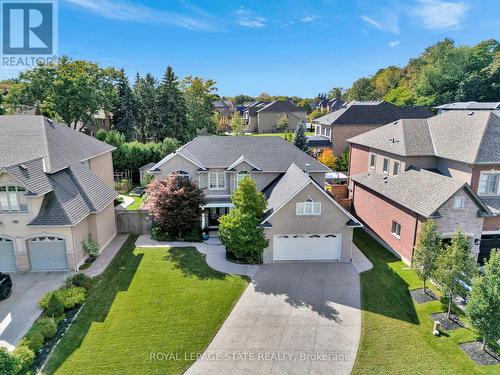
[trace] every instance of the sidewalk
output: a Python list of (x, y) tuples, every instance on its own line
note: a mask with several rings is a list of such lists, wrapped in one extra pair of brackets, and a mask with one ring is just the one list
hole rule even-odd
[(353, 242), (352, 247), (352, 263), (357, 272), (360, 273), (367, 271), (373, 268), (373, 265), (359, 249)]
[(91, 265), (90, 267), (82, 272), (88, 276), (93, 277), (101, 275), (105, 270), (119, 251), (127, 239), (129, 235), (121, 234), (115, 237), (106, 247), (98, 257)]
[(205, 255), (207, 264), (212, 268), (218, 271), (225, 273), (246, 276), (253, 278), (261, 266), (255, 265), (238, 264), (231, 262), (226, 259), (226, 252), (224, 247), (217, 238), (211, 238), (205, 242), (161, 242), (153, 240), (149, 234), (139, 236), (136, 242), (136, 247), (195, 247), (197, 251)]

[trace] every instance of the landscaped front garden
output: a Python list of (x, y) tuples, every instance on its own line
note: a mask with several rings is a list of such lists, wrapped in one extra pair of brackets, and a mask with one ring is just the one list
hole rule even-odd
[(131, 236), (103, 275), (100, 284), (84, 306), (73, 324), (55, 350), (45, 369), (45, 373), (73, 374), (78, 373), (92, 374), (115, 373), (146, 373), (181, 374), (191, 365), (197, 353), (201, 354), (214, 336), (246, 287), (247, 281), (241, 277), (223, 274), (208, 267), (203, 256), (193, 248), (134, 248), (135, 238)]
[(373, 373), (394, 374), (408, 373), (417, 374), (499, 374), (500, 365), (488, 366), (479, 366), (460, 350), (459, 344), (481, 339), (478, 335), (468, 328), (461, 328), (445, 331), (438, 337), (432, 336), (433, 322), (429, 315), (446, 311), (447, 306), (436, 300), (420, 304), (414, 303), (408, 291), (421, 288), (422, 284), (414, 271), (372, 239), (362, 229), (355, 232), (355, 243), (373, 264), (373, 269), (361, 274), (362, 302), (362, 333), (360, 346), (353, 374), (369, 374)]

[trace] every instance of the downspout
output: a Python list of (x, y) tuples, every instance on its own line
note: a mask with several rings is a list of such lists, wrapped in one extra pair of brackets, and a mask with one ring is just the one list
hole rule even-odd
[(77, 272), (78, 270), (78, 268), (76, 256), (75, 240), (74, 233), (74, 227), (71, 227), (71, 231), (72, 243), (73, 250), (74, 266), (74, 271)]
[(414, 236), (412, 249), (412, 253), (410, 267), (413, 267), (413, 259), (416, 243), (417, 236), (417, 232), (419, 215), (417, 212), (416, 217), (414, 233)]

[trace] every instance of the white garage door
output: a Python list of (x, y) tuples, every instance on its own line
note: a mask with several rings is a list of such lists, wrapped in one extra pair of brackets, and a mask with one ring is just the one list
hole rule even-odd
[(50, 236), (42, 236), (34, 238), (27, 241), (31, 267), (32, 271), (62, 271), (67, 270), (66, 243), (64, 239)]
[(341, 234), (309, 234), (305, 235), (297, 234), (283, 234), (281, 235), (275, 235), (273, 239), (273, 259), (276, 261), (295, 260), (299, 261), (318, 260), (330, 261), (335, 260), (339, 260), (340, 256), (341, 242)]
[(14, 252), (14, 244), (12, 240), (0, 236), (0, 271), (5, 272), (9, 272), (16, 271), (16, 266)]

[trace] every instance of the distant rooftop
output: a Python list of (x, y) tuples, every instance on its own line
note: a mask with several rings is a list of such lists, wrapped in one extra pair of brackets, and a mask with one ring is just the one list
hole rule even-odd
[(444, 110), (495, 110), (500, 109), (500, 102), (482, 102), (470, 101), (468, 102), (460, 102), (450, 103), (439, 106), (434, 107), (435, 109)]

